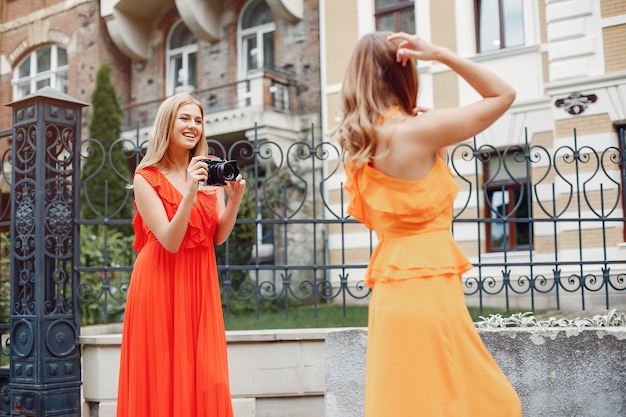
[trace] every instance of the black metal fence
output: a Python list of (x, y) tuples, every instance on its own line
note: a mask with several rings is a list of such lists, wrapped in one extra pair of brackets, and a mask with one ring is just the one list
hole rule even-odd
[[(518, 310), (608, 308), (626, 304), (626, 247), (624, 243), (624, 185), (626, 155), (623, 135), (612, 145), (599, 150), (587, 145), (579, 146), (575, 131), (570, 145), (551, 148), (526, 143), (501, 149), (468, 141), (449, 150), (449, 164), (462, 188), (455, 204), (453, 233), (476, 267), (464, 277), (468, 304)], [(209, 139), (210, 152), (225, 159), (236, 159), (248, 182), (248, 191), (231, 238), (217, 250), (225, 317), (244, 309), (261, 315), (268, 303), (288, 313), (294, 306), (306, 304), (317, 308), (330, 303), (344, 306), (366, 302), (369, 292), (360, 278), (367, 267), (368, 257), (376, 243), (374, 235), (345, 215), (347, 196), (341, 189), (343, 179), (340, 150), (335, 144), (310, 136), (285, 148), (271, 140), (238, 141), (227, 148)], [(81, 236), (80, 295), (83, 324), (121, 321), (133, 260), (131, 218), (123, 215), (125, 207), (132, 206), (132, 191), (124, 188), (146, 145), (137, 140), (120, 139), (107, 148), (94, 139), (84, 140), (81, 147), (83, 161), (99, 167), (81, 183)], [(122, 153), (125, 163), (114, 167), (112, 175), (103, 183), (95, 174), (113, 161), (115, 153)], [(8, 231), (9, 219), (0, 216), (0, 229)], [(2, 162), (10, 161), (10, 151), (6, 151)], [(113, 188), (125, 190), (111, 198)], [(96, 204), (96, 195), (105, 197), (102, 204)], [(0, 214), (8, 210), (3, 198)], [(1, 178), (11, 181), (4, 170)]]
[[(3, 388), (8, 387), (9, 381), (9, 370), (8, 366), (10, 358), (10, 347), (9, 343), (10, 335), (9, 313), (10, 303), (10, 243), (9, 239), (10, 219), (10, 206), (9, 195), (5, 193), (0, 193), (0, 385), (3, 389), (0, 392), (0, 415), (9, 415), (11, 407), (9, 393)], [(0, 191), (8, 188), (1, 185), (10, 183), (10, 173), (4, 167), (4, 163), (10, 160), (10, 149), (7, 149), (0, 157)], [(0, 130), (0, 144), (3, 140), (7, 144), (10, 139), (12, 130), (8, 129), (6, 130)]]
[[(530, 144), (497, 149), (489, 145), (460, 144), (451, 151), (451, 166), (465, 190), (457, 200), (458, 209), (454, 221), (455, 237), (463, 239), (459, 229), (475, 229), (475, 243), (468, 252), (472, 254), (475, 267), (464, 279), (467, 298), (480, 306), (495, 301), (508, 310), (512, 307), (523, 310), (550, 309), (564, 309), (574, 310), (591, 308), (604, 309), (626, 305), (626, 262), (624, 202), (625, 160), (624, 132), (619, 130), (616, 139), (601, 148), (586, 144), (580, 146), (575, 129), (569, 144), (553, 148)], [(474, 167), (468, 175), (467, 165)], [(465, 170), (458, 168), (465, 164)]]

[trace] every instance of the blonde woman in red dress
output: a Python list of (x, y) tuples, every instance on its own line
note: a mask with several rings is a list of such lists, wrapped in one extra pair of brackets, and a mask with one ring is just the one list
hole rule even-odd
[[(461, 276), (473, 266), (452, 238), (451, 229), (454, 200), (459, 190), (443, 158), (445, 147), (473, 137), (491, 125), (511, 106), (516, 94), (512, 87), (499, 77), (477, 64), (418, 36), (404, 33), (376, 33), (365, 36), (358, 42), (348, 66), (341, 93), (342, 119), (332, 135), (340, 142), (345, 153), (347, 180), (345, 187), (350, 195), (348, 213), (377, 233), (378, 242), (366, 272), (366, 284), (372, 289), (369, 308), (365, 401), (365, 417), (521, 417), (521, 404), (517, 394), (481, 341), (465, 305)], [(417, 105), (418, 81), (415, 60), (433, 60), (443, 63), (465, 80), (482, 97), (475, 102), (456, 108), (425, 111)]]
[(188, 94), (179, 94), (166, 99), (159, 108), (146, 154), (137, 168), (133, 179), (136, 213), (133, 223), (136, 235), (135, 246), (138, 254), (132, 273), (124, 317), (118, 394), (117, 417), (232, 417), (226, 344), (214, 247), (225, 242), (232, 230), (245, 190), (245, 181), (240, 177), (223, 187), (211, 187), (203, 185), (207, 178), (207, 164), (202, 162), (208, 152), (204, 131), (204, 111), (201, 103)]

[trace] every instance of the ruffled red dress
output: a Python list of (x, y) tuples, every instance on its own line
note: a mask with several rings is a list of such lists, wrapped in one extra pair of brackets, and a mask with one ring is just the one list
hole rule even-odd
[[(233, 417), (230, 392), (226, 343), (213, 239), (217, 224), (217, 198), (215, 192), (198, 192), (196, 203), (191, 212), (188, 229), (178, 252), (170, 254), (158, 241), (144, 223), (138, 212), (134, 219), (135, 245), (138, 255), (132, 273), (124, 318), (117, 409), (117, 417)], [(142, 175), (158, 193), (170, 220), (174, 216), (182, 197), (175, 187), (153, 166), (138, 171), (137, 175)]]
[(387, 176), (368, 164), (356, 169), (348, 164), (345, 188), (350, 194), (348, 213), (377, 233), (378, 241), (367, 270), (365, 282), (372, 290), (369, 306), (365, 401), (365, 417), (521, 417), (521, 403), (514, 389), (482, 343), (466, 307), (462, 286), (461, 275), (473, 266), (455, 242), (451, 233), (453, 203), (459, 189), (448, 166), (438, 157), (431, 171), (421, 180), (406, 180)]

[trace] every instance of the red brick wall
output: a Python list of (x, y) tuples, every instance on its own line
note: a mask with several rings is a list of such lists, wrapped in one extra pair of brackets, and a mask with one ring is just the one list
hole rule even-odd
[(1, 2), (0, 9), (0, 22), (5, 22), (14, 20), (23, 17), (32, 12), (50, 7), (60, 3), (64, 3), (64, 0), (5, 0)]
[[(288, 69), (293, 70), (300, 85), (297, 112), (303, 114), (320, 112), (321, 91), (319, 78), (320, 70), (319, 47), (318, 0), (304, 0), (304, 18), (294, 25), (276, 17), (275, 48), (275, 62), (278, 69)], [(227, 15), (231, 16), (231, 22), (223, 22), (221, 39), (214, 43), (198, 40), (197, 69), (198, 76), (196, 90), (203, 90), (235, 82), (237, 78), (237, 25), (243, 1), (234, 6), (234, 12)], [(132, 65), (129, 100), (126, 102), (131, 105), (165, 98), (165, 87), (166, 68), (165, 55), (167, 36), (171, 28), (179, 19), (177, 10), (173, 7), (164, 13), (161, 21), (157, 25), (159, 38), (153, 39), (151, 55), (146, 62)]]
[[(167, 35), (172, 26), (179, 18), (173, 0), (169, 9), (162, 12), (151, 43), (151, 56), (144, 62), (133, 62), (122, 54), (112, 42), (104, 22), (100, 16), (98, 0), (87, 0), (68, 8), (64, 0), (6, 0), (1, 3), (2, 31), (0, 35), (0, 52), (13, 69), (29, 52), (47, 43), (56, 43), (66, 48), (70, 67), (68, 77), (68, 95), (89, 103), (100, 61), (106, 60), (111, 65), (113, 81), (122, 106), (165, 99), (165, 51)], [(275, 47), (276, 67), (293, 70), (299, 83), (298, 113), (319, 113), (320, 107), (318, 0), (304, 0), (304, 18), (294, 25), (276, 17)], [(224, 22), (221, 40), (215, 43), (198, 41), (198, 82), (197, 89), (201, 90), (234, 82), (237, 78), (237, 22), (244, 0), (238, 0), (236, 4), (231, 4), (235, 12), (224, 14), (232, 16), (231, 22)], [(12, 101), (11, 72), (0, 77), (0, 104)], [(0, 129), (11, 128), (11, 109), (0, 105)], [(91, 110), (86, 107), (83, 118), (86, 125)], [(34, 19), (34, 11), (45, 17)]]
[[(120, 53), (110, 39), (99, 13), (99, 0), (86, 1), (71, 8), (64, 9), (62, 0), (9, 0), (2, 12), (2, 17), (12, 18), (2, 25), (7, 28), (0, 36), (0, 52), (8, 61), (12, 70), (30, 52), (46, 44), (56, 44), (67, 49), (69, 66), (68, 77), (68, 95), (89, 103), (94, 86), (96, 73), (101, 61), (107, 61), (111, 67), (113, 82), (116, 86), (120, 101), (124, 103), (128, 101), (130, 78), (130, 60)], [(3, 105), (13, 100), (11, 82), (12, 72), (0, 77), (1, 102), (0, 111), (0, 129), (11, 128), (11, 109)], [(36, 21), (31, 13), (36, 11), (43, 12), (44, 18)], [(88, 106), (83, 115), (84, 126), (87, 124), (90, 111)]]

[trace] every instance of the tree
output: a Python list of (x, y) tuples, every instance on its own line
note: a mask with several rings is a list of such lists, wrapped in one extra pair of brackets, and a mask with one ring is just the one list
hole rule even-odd
[(10, 277), (11, 246), (8, 231), (0, 231), (0, 323), (9, 323), (10, 317), (10, 285), (11, 275)]
[(131, 180), (122, 142), (116, 142), (120, 137), (124, 115), (118, 100), (116, 92), (111, 80), (111, 69), (107, 63), (103, 61), (97, 73), (95, 86), (91, 99), (91, 107), (92, 113), (88, 124), (89, 138), (85, 143), (82, 150), (85, 157), (82, 168), (82, 178), (81, 191), (83, 196), (81, 212), (83, 219), (93, 219), (111, 218), (118, 219), (129, 219), (133, 216), (132, 196), (126, 185)]
[(120, 320), (123, 309), (123, 295), (120, 291), (128, 281), (128, 272), (122, 272), (118, 268), (132, 265), (132, 240), (133, 234), (130, 222), (134, 213), (132, 191), (126, 187), (130, 180), (127, 154), (133, 154), (124, 148), (126, 142), (120, 140), (124, 114), (119, 103), (115, 89), (111, 81), (111, 70), (107, 63), (103, 61), (97, 73), (95, 87), (91, 97), (91, 115), (88, 126), (89, 134), (81, 146), (82, 163), (81, 184), (81, 219), (94, 220), (93, 224), (81, 224), (81, 267), (94, 268), (93, 272), (82, 272), (80, 289), (82, 322), (88, 324)]

